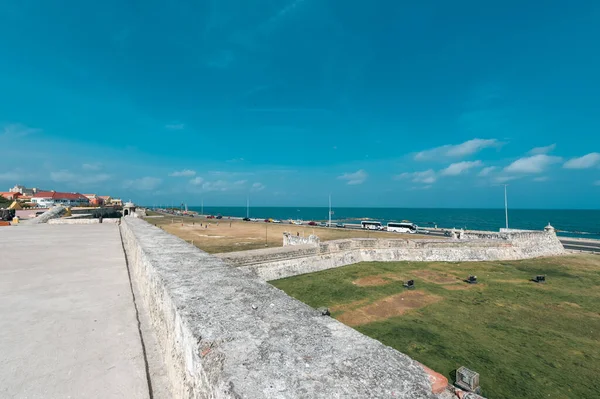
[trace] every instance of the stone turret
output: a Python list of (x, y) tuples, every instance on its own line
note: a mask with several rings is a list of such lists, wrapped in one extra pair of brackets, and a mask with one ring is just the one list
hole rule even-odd
[(548, 224), (544, 229), (545, 232), (549, 233), (556, 234), (556, 230), (549, 222)]
[(123, 217), (129, 216), (133, 216), (135, 215), (136, 207), (134, 203), (130, 201), (127, 201), (123, 206)]

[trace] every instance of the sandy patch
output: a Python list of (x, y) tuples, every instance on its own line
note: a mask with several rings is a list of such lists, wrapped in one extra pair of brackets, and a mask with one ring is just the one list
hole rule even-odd
[(452, 284), (457, 283), (461, 279), (453, 275), (447, 273), (430, 270), (417, 270), (412, 273), (418, 277), (425, 281), (432, 283), (439, 284)]
[(442, 297), (426, 293), (422, 291), (405, 291), (405, 292), (387, 297), (368, 305), (353, 310), (347, 311), (337, 318), (338, 320), (349, 326), (356, 326), (387, 319), (392, 317), (399, 316), (413, 309), (418, 309), (436, 302), (440, 301)]
[(397, 281), (404, 281), (401, 277), (395, 275), (385, 274), (384, 275), (372, 276), (363, 277), (351, 282), (355, 285), (363, 287), (378, 286), (385, 285)]

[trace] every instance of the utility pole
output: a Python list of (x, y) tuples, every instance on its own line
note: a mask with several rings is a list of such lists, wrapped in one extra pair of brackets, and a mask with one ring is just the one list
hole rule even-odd
[(268, 223), (265, 223), (265, 247), (269, 246), (268, 245)]
[(247, 214), (246, 218), (249, 218), (249, 196), (247, 196)]
[(203, 197), (201, 200), (201, 216), (203, 216)]
[(329, 196), (329, 222), (328, 227), (331, 227), (331, 218), (332, 214), (331, 207), (331, 193)]
[(504, 184), (504, 191), (505, 209), (505, 218), (506, 226), (507, 230), (509, 227), (508, 220), (508, 216), (507, 197), (507, 184)]

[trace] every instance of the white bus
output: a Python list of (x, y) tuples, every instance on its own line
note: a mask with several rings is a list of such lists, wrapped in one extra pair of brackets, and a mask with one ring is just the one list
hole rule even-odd
[(413, 234), (417, 232), (418, 227), (416, 224), (409, 222), (391, 222), (387, 224), (387, 231), (390, 232), (408, 233)]
[(382, 229), (382, 225), (380, 222), (376, 221), (361, 221), (361, 226), (363, 229), (372, 230), (380, 230)]

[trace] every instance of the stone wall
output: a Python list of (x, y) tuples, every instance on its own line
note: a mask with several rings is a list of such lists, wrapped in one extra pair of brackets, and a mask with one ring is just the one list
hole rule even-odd
[(283, 233), (283, 246), (300, 245), (319, 245), (320, 239), (315, 235), (311, 235), (307, 237), (295, 235), (285, 232), (287, 233)]
[(229, 263), (253, 274), (266, 281), (329, 269), (366, 261), (481, 261), (514, 260), (565, 254), (564, 248), (554, 233), (541, 232), (518, 232), (512, 233), (478, 232), (467, 231), (463, 233), (461, 239), (449, 240), (365, 239), (349, 239), (323, 242), (317, 247), (308, 246), (267, 249), (220, 254), (218, 256)]
[(419, 364), (400, 352), (371, 339), (294, 299), (248, 272), (235, 268), (183, 241), (137, 218), (124, 218), (121, 224), (122, 237), (130, 269), (150, 316), (165, 356), (174, 397), (183, 398), (437, 398), (431, 392), (431, 384), (426, 373)]
[[(57, 219), (52, 219), (47, 222), (49, 224), (100, 224), (99, 219), (92, 219), (70, 218), (61, 218)], [(114, 224), (119, 223), (120, 219), (118, 218), (104, 218), (102, 222), (104, 224)]]

